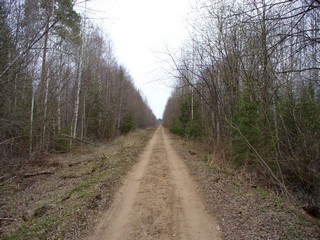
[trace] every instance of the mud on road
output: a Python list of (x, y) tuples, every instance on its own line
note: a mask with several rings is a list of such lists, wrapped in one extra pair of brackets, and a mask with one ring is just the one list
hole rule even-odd
[(169, 137), (165, 132), (162, 127), (159, 127), (150, 141), (142, 155), (140, 161), (131, 172), (128, 176), (124, 184), (118, 193), (113, 203), (108, 211), (96, 228), (93, 234), (87, 237), (88, 240), (109, 239), (115, 240), (120, 239), (179, 239), (183, 240), (194, 239), (220, 239), (220, 227), (212, 216), (207, 213), (198, 193), (195, 184), (190, 177), (186, 167), (171, 145)]

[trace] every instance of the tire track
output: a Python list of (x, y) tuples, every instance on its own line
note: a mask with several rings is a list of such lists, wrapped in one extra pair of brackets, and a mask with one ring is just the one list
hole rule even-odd
[(143, 239), (147, 240), (151, 240), (155, 239), (160, 240), (197, 240), (220, 239), (220, 229), (213, 217), (207, 213), (196, 190), (196, 186), (190, 177), (186, 167), (181, 159), (177, 154), (170, 144), (170, 140), (161, 126), (160, 126), (146, 147), (140, 161), (128, 176), (123, 186), (116, 197), (113, 204), (92, 235), (86, 239), (93, 240), (109, 239), (114, 240), (139, 240)]

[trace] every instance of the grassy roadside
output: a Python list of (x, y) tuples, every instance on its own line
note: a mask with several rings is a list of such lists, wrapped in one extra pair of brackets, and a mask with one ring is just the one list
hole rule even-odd
[(184, 160), (189, 169), (190, 174), (198, 183), (206, 207), (218, 221), (222, 229), (223, 239), (244, 239), (248, 240), (263, 239), (309, 239), (320, 239), (320, 230), (319, 225), (306, 220), (301, 214), (297, 214), (297, 208), (289, 207), (286, 201), (269, 190), (251, 183), (239, 177), (237, 173), (229, 167), (224, 167), (222, 162), (215, 159), (196, 142), (188, 141), (171, 134), (172, 143), (179, 154)]
[[(110, 206), (114, 194), (120, 185), (123, 177), (137, 161), (140, 154), (153, 133), (154, 129), (140, 130), (118, 138), (111, 143), (102, 147), (82, 146), (69, 153), (57, 155), (37, 162), (14, 165), (10, 168), (2, 169), (1, 176), (7, 176), (0, 184), (0, 220), (0, 239), (80, 239), (94, 226), (101, 212)], [(32, 173), (48, 173), (28, 177)]]

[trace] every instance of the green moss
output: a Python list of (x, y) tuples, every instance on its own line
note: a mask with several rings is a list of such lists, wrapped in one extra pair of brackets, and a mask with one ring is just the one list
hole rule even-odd
[(270, 195), (269, 191), (266, 190), (258, 187), (255, 189), (255, 193), (256, 192), (262, 196), (264, 197), (268, 197)]
[(209, 157), (210, 156), (206, 155), (204, 156), (203, 156), (202, 160), (207, 163), (209, 161)]
[(51, 215), (45, 215), (42, 217), (38, 218), (34, 218), (30, 221), (25, 224), (19, 229), (15, 232), (10, 235), (4, 236), (3, 240), (22, 240), (20, 239), (29, 240), (39, 240), (46, 239), (51, 232), (60, 224), (63, 219), (59, 219), (57, 215), (53, 214), (49, 214)]

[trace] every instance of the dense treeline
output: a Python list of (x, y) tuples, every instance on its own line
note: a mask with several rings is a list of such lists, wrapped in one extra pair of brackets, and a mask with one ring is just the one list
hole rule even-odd
[(238, 166), (245, 166), (268, 179), (279, 189), (287, 193), (293, 193), (311, 204), (319, 205), (320, 181), (320, 83), (319, 75), (320, 65), (320, 2), (306, 0), (292, 1), (288, 0), (278, 1), (273, 0), (247, 1), (218, 1), (210, 0), (198, 5), (197, 18), (194, 22), (190, 43), (183, 48), (180, 56), (171, 55), (176, 71), (177, 85), (167, 105), (164, 116), (164, 123), (171, 131), (184, 136), (210, 139), (216, 149), (227, 155), (229, 159)]
[(88, 21), (84, 10), (83, 17), (75, 11), (76, 1), (70, 0), (0, 0), (0, 152), (1, 157), (6, 157), (29, 154), (31, 158), (34, 153), (46, 151), (63, 151), (69, 148), (74, 143), (69, 139), (93, 139), (102, 140), (111, 138), (136, 128), (143, 128), (155, 124), (156, 119), (146, 102), (134, 85), (129, 73), (117, 63), (113, 54), (111, 43), (101, 30)]

